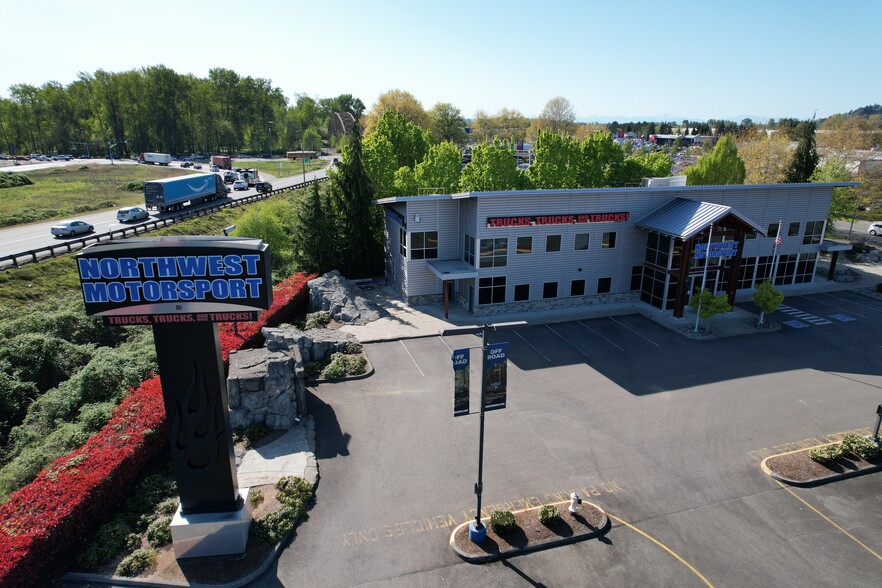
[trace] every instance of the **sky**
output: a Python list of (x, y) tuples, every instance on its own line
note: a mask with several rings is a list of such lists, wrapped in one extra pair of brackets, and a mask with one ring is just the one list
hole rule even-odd
[(230, 68), (242, 76), (269, 79), (294, 104), (297, 94), (320, 98), (352, 93), (369, 107), (391, 88), (409, 91), (428, 109), (438, 102), (451, 102), (468, 119), (480, 110), (492, 115), (503, 108), (514, 109), (529, 117), (538, 116), (549, 99), (563, 95), (573, 106), (580, 121), (751, 119), (823, 117), (882, 102), (882, 77), (879, 62), (879, 31), (882, 24), (882, 0), (816, 0), (542, 1), (448, 0), (440, 1), (265, 0), (242, 1), (162, 0), (42, 0), (31, 2), (8, 0), (2, 4), (4, 57), (0, 61), (0, 97), (9, 98), (12, 84), (71, 83), (79, 72), (124, 71), (159, 64), (203, 78), (215, 67)]

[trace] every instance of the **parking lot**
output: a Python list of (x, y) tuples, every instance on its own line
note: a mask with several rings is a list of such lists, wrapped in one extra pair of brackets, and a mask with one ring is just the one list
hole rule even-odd
[(478, 443), (478, 351), (472, 351), (472, 414), (453, 419), (452, 349), (480, 347), (480, 338), (468, 335), (388, 341), (365, 346), (376, 373), (365, 379), (318, 386), (310, 391), (310, 410), (315, 419), (320, 476), (316, 503), (290, 546), (255, 585), (399, 586), (480, 585), (717, 586), (878, 586), (882, 571), (882, 496), (877, 473), (814, 488), (786, 488), (760, 471), (762, 457), (830, 439), (846, 431), (868, 432), (882, 396), (882, 365), (879, 361), (882, 302), (845, 291), (787, 297), (784, 304), (805, 316), (774, 312), (771, 321), (802, 321), (807, 327), (782, 326), (781, 331), (703, 341), (690, 340), (639, 314), (586, 319), (492, 334), (491, 341), (509, 341), (507, 409), (486, 413), (483, 510), (520, 510), (563, 500), (574, 490), (609, 513), (612, 526), (605, 537), (481, 566), (464, 563), (447, 547), (451, 529), (474, 518)]

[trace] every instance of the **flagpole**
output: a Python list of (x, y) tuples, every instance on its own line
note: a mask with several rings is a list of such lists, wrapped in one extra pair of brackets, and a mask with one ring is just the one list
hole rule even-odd
[(776, 234), (775, 244), (773, 252), (772, 284), (774, 287), (776, 278), (779, 258), (778, 250), (781, 242), (781, 232), (782, 228), (783, 220), (779, 220), (778, 229), (777, 236)]
[(701, 307), (701, 294), (705, 288), (710, 253), (713, 227), (711, 223), (709, 230), (708, 242), (706, 252), (704, 268), (702, 278), (702, 284), (699, 293), (699, 303), (697, 309), (696, 320), (694, 328), (694, 332), (698, 332), (699, 328), (699, 322)]

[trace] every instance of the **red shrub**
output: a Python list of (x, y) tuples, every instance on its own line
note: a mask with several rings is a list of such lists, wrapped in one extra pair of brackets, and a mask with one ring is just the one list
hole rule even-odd
[[(115, 409), (109, 422), (79, 449), (55, 460), (30, 483), (12, 494), (7, 502), (0, 507), (0, 586), (32, 586), (47, 583), (52, 576), (62, 571), (70, 552), (85, 541), (89, 531), (106, 518), (108, 513), (125, 497), (129, 488), (144, 466), (160, 452), (167, 442), (166, 419), (159, 376), (154, 376), (132, 391)], [(316, 275), (296, 274), (274, 287), (274, 305), (256, 321), (239, 324), (237, 336), (230, 322), (219, 325), (224, 362), (232, 349), (255, 347), (262, 342), (261, 328), (291, 321), (308, 298), (307, 281)]]

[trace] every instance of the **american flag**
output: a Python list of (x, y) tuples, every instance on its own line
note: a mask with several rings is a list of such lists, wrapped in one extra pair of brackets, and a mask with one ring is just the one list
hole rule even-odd
[(781, 236), (779, 235), (777, 235), (775, 241), (775, 246), (777, 247), (781, 245)]

